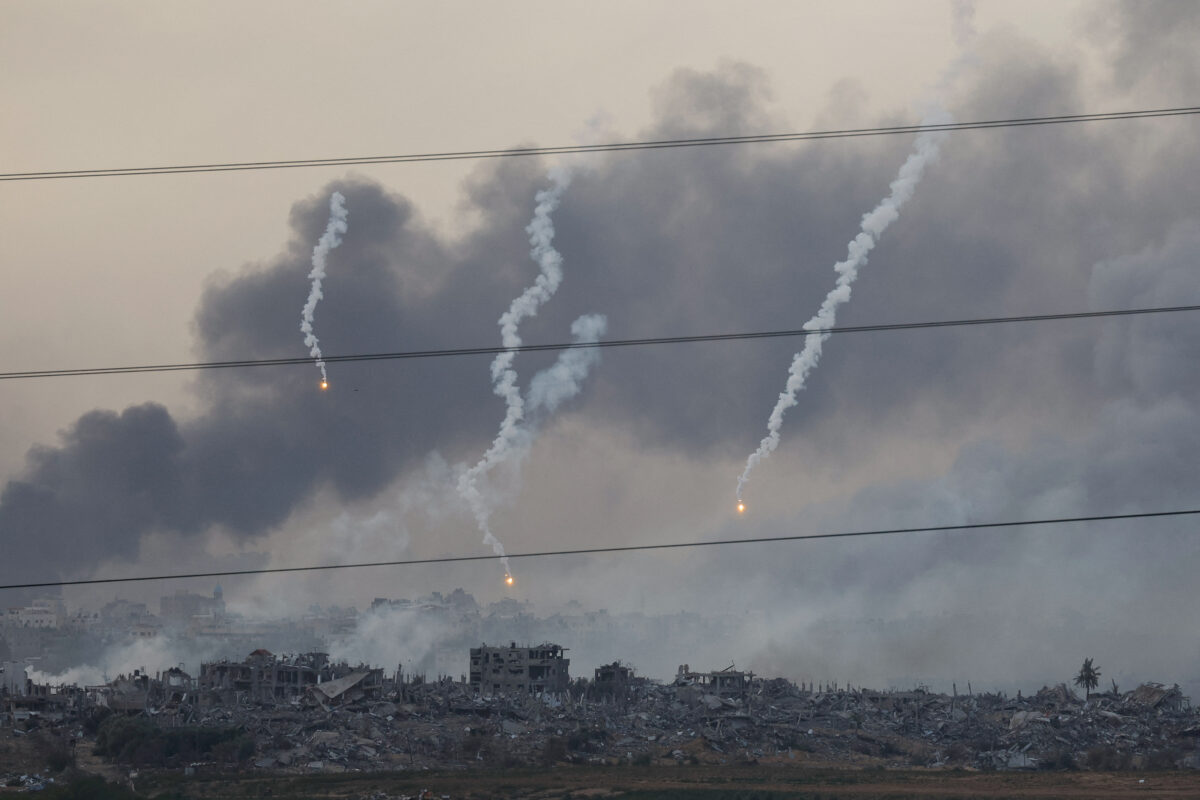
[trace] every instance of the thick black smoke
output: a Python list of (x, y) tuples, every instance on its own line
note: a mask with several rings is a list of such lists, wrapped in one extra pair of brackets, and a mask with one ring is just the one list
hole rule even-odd
[[(317, 488), (330, 485), (346, 500), (372, 495), (406, 466), (438, 447), (453, 453), (459, 445), (481, 439), (494, 423), (483, 413), (488, 384), (484, 359), (336, 365), (331, 371), (331, 390), (318, 392), (311, 367), (206, 372), (197, 383), (207, 410), (198, 418), (179, 422), (163, 406), (147, 404), (116, 413), (98, 410), (82, 417), (65, 432), (59, 446), (34, 448), (25, 474), (7, 484), (0, 502), (0, 537), (5, 543), (4, 582), (73, 573), (98, 559), (134, 556), (142, 535), (151, 529), (195, 533), (214, 525), (252, 536), (280, 522)], [(365, 182), (338, 182), (352, 212), (353, 232), (331, 258), (328, 295), (320, 310), (322, 335), (329, 353), (362, 353), (492, 342), (492, 321), (521, 260), (520, 226), (514, 226), (511, 257), (495, 252), (496, 268), (468, 252), (452, 257), (413, 217), (409, 203)], [(197, 314), (196, 331), (204, 360), (296, 355), (298, 307), (307, 291), (306, 267), (329, 193), (325, 191), (297, 204), (292, 219), (294, 237), (285, 254), (269, 265), (250, 267), (240, 277), (207, 289)], [(474, 276), (455, 283), (456, 273), (468, 271)]]
[[(348, 501), (372, 497), (435, 449), (452, 461), (478, 457), (503, 413), (489, 389), (486, 357), (330, 365), (330, 391), (319, 392), (310, 367), (213, 371), (196, 381), (203, 413), (181, 421), (156, 404), (84, 415), (53, 446), (33, 449), (26, 470), (0, 494), (0, 581), (78, 574), (101, 557), (131, 557), (148, 530), (200, 533), (216, 525), (249, 537), (276, 527), (323, 488)], [(608, 314), (610, 336), (617, 338), (799, 327), (834, 282), (832, 270), (863, 213), (878, 202), (912, 142), (899, 137), (796, 145), (767, 145), (611, 155), (581, 168), (554, 219), (567, 276), (555, 301), (522, 329), (527, 342), (566, 341), (570, 320), (587, 311)], [(1154, 121), (983, 132), (955, 136), (866, 265), (840, 321), (849, 324), (1064, 311), (1156, 301), (1196, 302), (1182, 266), (1172, 290), (1138, 292), (1136, 279), (1095, 266), (1173, 252), (1173, 264), (1193, 264), (1196, 166), (1193, 160), (1132, 159), (1142, 144), (1167, 152), (1196, 152), (1194, 124)], [(407, 200), (368, 180), (342, 179), (295, 205), (291, 239), (279, 257), (206, 290), (196, 317), (197, 350), (204, 359), (296, 356), (311, 248), (325, 225), (330, 190), (346, 195), (351, 230), (331, 257), (318, 324), (327, 355), (497, 343), (497, 318), (534, 271), (524, 230), (547, 165), (514, 160), (480, 167), (467, 189), (481, 226), (451, 242), (424, 226)], [(906, 430), (951, 444), (992, 416), (1008, 427), (1028, 409), (1031, 427), (1068, 432), (1118, 413), (1121, 395), (1169, 389), (1191, 410), (1192, 371), (1175, 371), (1177, 352), (1162, 350), (1161, 324), (1196, 350), (1185, 322), (1123, 322), (1146, 348), (1122, 349), (1124, 331), (1095, 322), (834, 338), (782, 435), (811, 442), (822, 454), (822, 469), (837, 470), (864, 458), (898, 458), (873, 451), (880, 435)], [(756, 445), (799, 341), (611, 350), (570, 411), (589, 424), (632, 430), (646, 447), (737, 462)], [(1075, 67), (1002, 34), (983, 39), (978, 65), (947, 105), (963, 120), (1087, 111)], [(727, 134), (777, 127), (764, 106), (764, 78), (750, 66), (729, 65), (710, 73), (680, 72), (656, 94), (660, 120), (640, 137)], [(1086, 490), (1115, 508), (1130, 496), (1166, 500), (1184, 488), (1134, 464), (1099, 460)], [(869, 517), (889, 516), (899, 502), (887, 486), (863, 491), (858, 509)], [(1031, 475), (999, 466), (973, 473), (991, 488)], [(1157, 440), (1182, 461), (1191, 439), (1164, 434)], [(528, 355), (517, 362), (526, 377), (553, 357)], [(1096, 461), (1105, 448), (1099, 440), (1071, 454)], [(998, 462), (1023, 465), (1025, 457), (999, 449)], [(1136, 59), (1135, 42), (1124, 42), (1120, 57)]]

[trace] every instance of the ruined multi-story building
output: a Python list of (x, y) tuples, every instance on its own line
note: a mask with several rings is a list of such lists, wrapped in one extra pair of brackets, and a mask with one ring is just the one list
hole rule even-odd
[(567, 649), (552, 643), (543, 643), (534, 647), (526, 646), (518, 647), (514, 641), (509, 647), (490, 647), (485, 644), (470, 650), (470, 685), (476, 693), (484, 695), (519, 693), (565, 693), (569, 687), (569, 660), (563, 656)]
[[(313, 653), (292, 657), (278, 657), (263, 648), (253, 651), (243, 662), (220, 661), (202, 664), (198, 684), (201, 696), (208, 702), (218, 702), (221, 696), (232, 695), (259, 702), (288, 702), (303, 695), (309, 686), (316, 686), (320, 681), (329, 661), (324, 653)], [(326, 674), (324, 680), (332, 679), (332, 674)]]
[(628, 694), (630, 686), (634, 678), (633, 668), (618, 661), (598, 667), (594, 671), (593, 691), (598, 696), (624, 697)]
[(352, 667), (345, 663), (330, 664), (326, 653), (311, 653), (289, 656), (277, 656), (264, 649), (254, 650), (243, 662), (220, 661), (202, 664), (198, 685), (201, 703), (219, 705), (242, 700), (267, 704), (310, 702), (328, 706), (362, 698), (373, 699), (381, 695), (384, 682), (383, 669), (362, 666)]
[(615, 661), (595, 668), (593, 682), (586, 692), (589, 698), (597, 700), (611, 700), (619, 702), (627, 702), (644, 696), (651, 682), (645, 677), (636, 675), (633, 666)]

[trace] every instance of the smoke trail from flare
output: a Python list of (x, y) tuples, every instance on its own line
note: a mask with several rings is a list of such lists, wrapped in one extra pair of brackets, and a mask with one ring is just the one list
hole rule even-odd
[[(860, 233), (849, 243), (846, 259), (834, 265), (834, 269), (838, 276), (834, 287), (825, 298), (818, 312), (802, 327), (807, 330), (830, 328), (834, 325), (838, 307), (850, 300), (851, 286), (882, 233), (898, 218), (900, 209), (913, 194), (926, 168), (937, 156), (946, 132), (927, 132), (918, 135), (911, 153), (890, 186), (890, 193), (871, 211), (863, 216)], [(786, 385), (768, 419), (767, 433), (756, 450), (748, 458), (743, 472), (738, 479), (736, 495), (740, 506), (745, 487), (754, 468), (778, 447), (784, 413), (797, 403), (797, 393), (804, 388), (807, 377), (820, 361), (823, 344), (830, 333), (806, 335), (803, 350), (794, 355)], [(952, 120), (944, 111), (927, 115), (926, 124), (941, 124)]]
[[(504, 462), (520, 462), (527, 456), (535, 440), (540, 419), (554, 412), (561, 403), (578, 394), (590, 370), (601, 360), (600, 348), (584, 348), (562, 351), (553, 365), (535, 374), (523, 403), (530, 416), (540, 411), (540, 418), (527, 419), (511, 428), (502, 451), (494, 453), (490, 450), (491, 460), (487, 456), (459, 479), (458, 490), (467, 502), (483, 535), (483, 539), (501, 559), (506, 575), (511, 576), (511, 569), (502, 544), (490, 529), (490, 504), (479, 486), (479, 480), (487, 470)], [(599, 314), (589, 314), (576, 318), (571, 327), (573, 342), (581, 344), (598, 342), (607, 330), (607, 317)]]
[(313, 329), (314, 312), (318, 301), (323, 298), (322, 283), (326, 275), (326, 260), (330, 251), (340, 245), (343, 236), (348, 230), (345, 198), (341, 193), (334, 191), (330, 201), (330, 216), (326, 229), (313, 249), (312, 260), (312, 269), (308, 277), (312, 282), (308, 298), (302, 309), (302, 318), (300, 329), (304, 336), (304, 344), (310, 348), (310, 353), (321, 373), (323, 387), (327, 385), (326, 367), (318, 341)]
[(531, 242), (531, 256), (540, 269), (534, 283), (512, 302), (509, 309), (499, 319), (502, 343), (506, 350), (496, 356), (491, 365), (493, 392), (505, 401), (506, 412), (496, 437), (479, 462), (460, 476), (457, 489), (470, 507), (484, 535), (484, 540), (500, 558), (507, 574), (511, 574), (502, 543), (493, 535), (488, 524), (489, 510), (487, 502), (478, 486), (479, 479), (493, 467), (510, 457), (520, 424), (525, 415), (525, 406), (513, 364), (517, 350), (522, 344), (518, 331), (521, 321), (537, 314), (538, 309), (554, 295), (562, 281), (562, 256), (553, 246), (554, 229), (551, 217), (570, 181), (570, 173), (564, 169), (555, 169), (550, 172), (552, 187), (537, 192), (534, 217), (526, 229)]
[[(554, 364), (538, 373), (532, 378), (526, 401), (530, 410), (553, 413), (561, 403), (577, 394), (590, 369), (600, 361), (601, 352), (599, 348), (579, 348), (562, 351)], [(571, 329), (573, 342), (577, 344), (590, 344), (598, 342), (607, 330), (607, 317), (602, 314), (587, 314), (579, 317), (572, 324)], [(528, 425), (524, 430), (527, 435), (532, 428)]]

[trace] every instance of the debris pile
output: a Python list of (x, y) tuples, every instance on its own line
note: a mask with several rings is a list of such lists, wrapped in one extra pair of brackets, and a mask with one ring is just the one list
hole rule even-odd
[(28, 792), (38, 792), (42, 791), (54, 783), (54, 779), (45, 777), (39, 774), (7, 774), (0, 773), (0, 793), (5, 789)]
[(643, 683), (626, 696), (589, 698), (586, 686), (561, 696), (518, 694), (479, 698), (464, 684), (445, 679), (430, 683), (403, 684), (382, 701), (363, 700), (332, 709), (272, 710), (252, 704), (211, 711), (201, 725), (243, 725), (257, 737), (260, 768), (320, 771), (391, 768), (408, 769), (533, 764), (559, 761), (596, 764), (614, 764), (663, 760), (712, 763), (797, 760), (894, 766), (973, 767), (982, 769), (1087, 768), (1103, 769), (1199, 767), (1200, 721), (1178, 689), (1149, 684), (1121, 696), (1099, 695), (1084, 701), (1061, 685), (1028, 698), (1010, 698), (999, 694), (943, 695), (922, 691), (882, 692), (846, 688), (804, 689), (784, 680), (752, 680), (741, 694), (696, 691), (696, 686)]

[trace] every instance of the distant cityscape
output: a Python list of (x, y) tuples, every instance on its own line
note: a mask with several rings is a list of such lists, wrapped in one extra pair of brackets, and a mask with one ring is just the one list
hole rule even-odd
[[(461, 587), (411, 598), (377, 598), (363, 609), (334, 605), (299, 605), (285, 618), (266, 618), (240, 613), (218, 585), (208, 593), (180, 590), (162, 596), (156, 606), (117, 597), (96, 608), (70, 608), (59, 597), (44, 597), (0, 610), (0, 661), (18, 663), (43, 682), (102, 683), (121, 673), (181, 667), (196, 675), (203, 660), (240, 659), (258, 648), (277, 653), (324, 652), (341, 661), (370, 663), (392, 669), (402, 661), (410, 674), (465, 680), (470, 669), (468, 651), (483, 644), (556, 642), (565, 647), (577, 675), (620, 659), (651, 679), (670, 680), (682, 661), (720, 670), (733, 665), (802, 682), (864, 684), (899, 690), (927, 687), (944, 692), (973, 680), (977, 688), (1030, 691), (1067, 675), (1013, 674), (1013, 665), (1003, 663), (964, 674), (935, 657), (941, 649), (986, 630), (1007, 641), (1021, 641), (1030, 634), (1028, 621), (997, 614), (989, 617), (951, 613), (893, 618), (826, 618), (814, 621), (782, 655), (762, 645), (762, 638), (776, 636), (765, 612), (612, 612), (569, 602), (550, 613), (537, 613), (531, 604), (511, 597), (483, 605)], [(1039, 641), (1074, 658), (1090, 633), (1080, 620), (1069, 614), (1039, 622)], [(1105, 658), (1107, 675), (1125, 685), (1161, 677), (1180, 684), (1186, 694), (1200, 695), (1200, 673), (1170, 674), (1146, 673)], [(1147, 631), (1112, 630), (1110, 635), (1128, 646), (1144, 640), (1147, 650), (1155, 646)], [(868, 678), (844, 666), (858, 662), (874, 670)], [(911, 663), (898, 656), (913, 651), (934, 654)]]
[[(202, 660), (239, 659), (259, 648), (281, 653), (332, 652), (351, 661), (377, 659), (390, 645), (376, 634), (362, 635), (364, 626), (383, 624), (404, 658), (406, 670), (424, 675), (462, 678), (468, 673), (467, 652), (483, 643), (560, 641), (568, 644), (577, 665), (594, 667), (623, 657), (647, 673), (669, 677), (678, 665), (653, 655), (668, 650), (687, 654), (696, 642), (729, 642), (746, 618), (685, 612), (657, 615), (586, 610), (577, 603), (570, 603), (562, 613), (538, 617), (527, 603), (510, 598), (482, 606), (462, 588), (407, 599), (377, 598), (363, 611), (349, 607), (312, 605), (284, 619), (254, 619), (230, 610), (219, 585), (209, 595), (180, 590), (160, 598), (157, 613), (146, 603), (117, 598), (96, 609), (69, 609), (60, 598), (43, 598), (5, 610), (0, 620), (0, 661), (24, 664), (41, 677), (65, 676), (96, 683), (133, 669), (158, 670), (183, 664), (194, 673)], [(163, 663), (132, 663), (129, 658), (148, 659), (157, 654)], [(77, 673), (82, 668), (93, 668), (94, 674)]]

